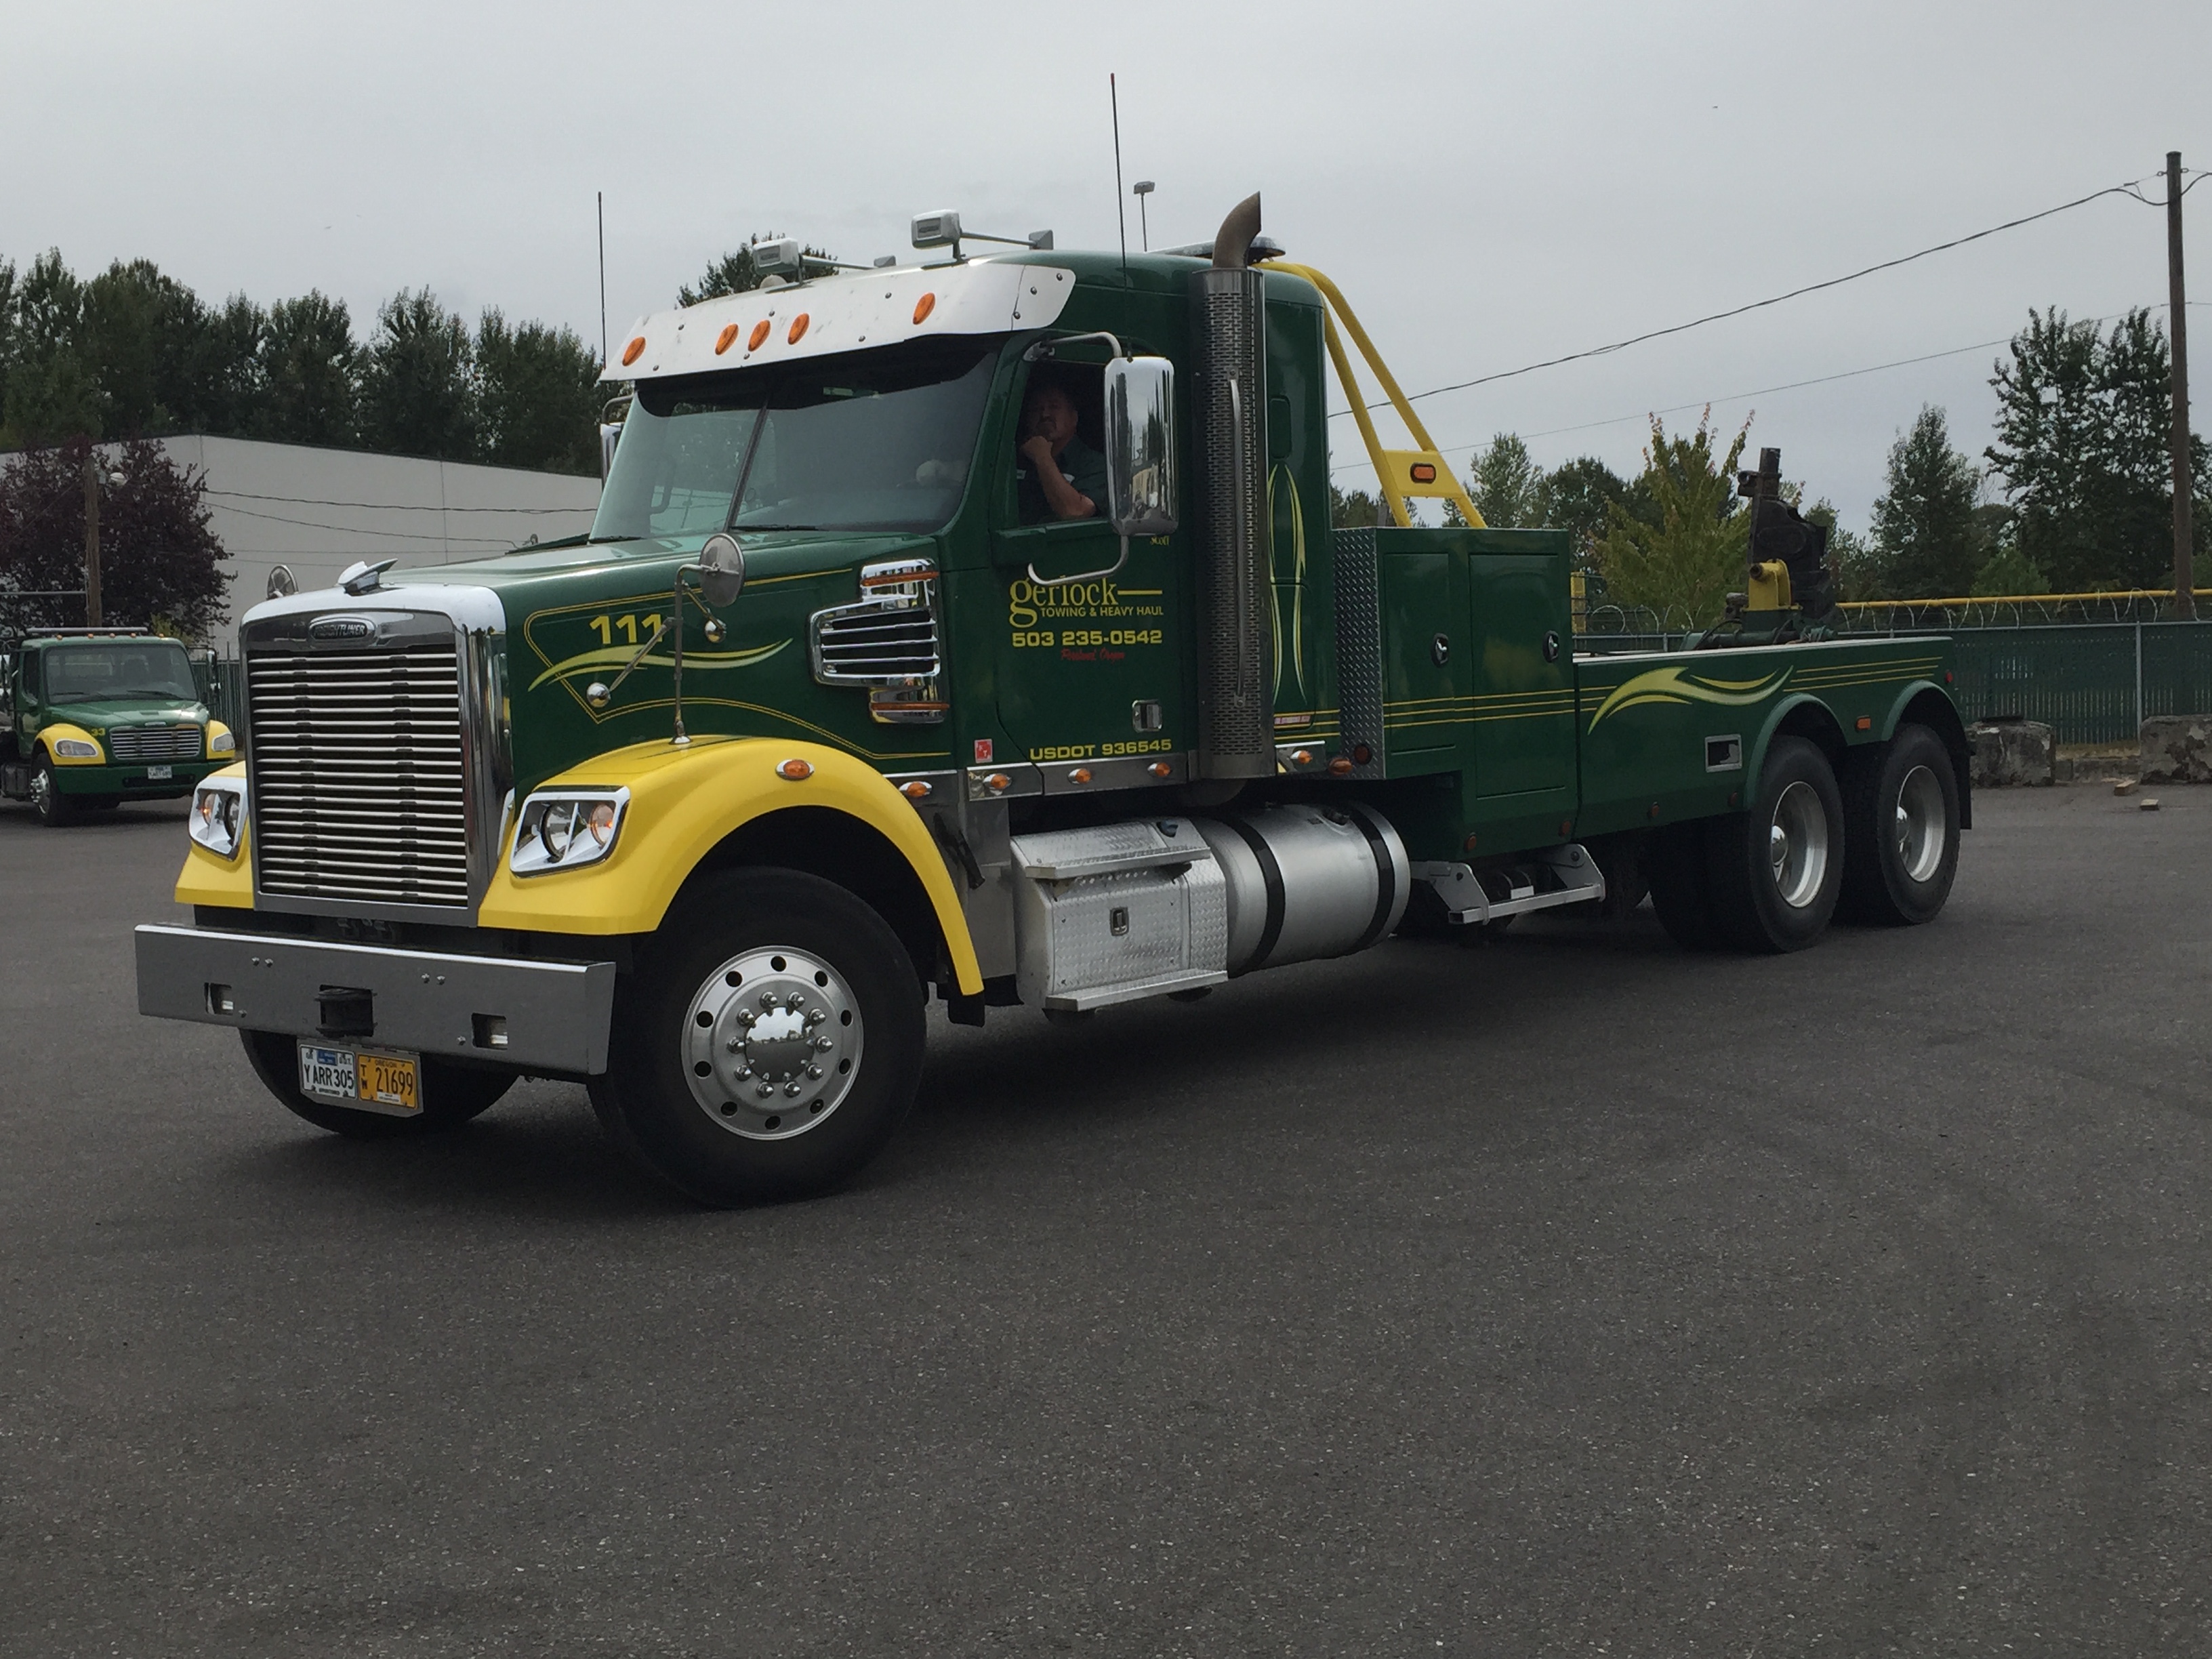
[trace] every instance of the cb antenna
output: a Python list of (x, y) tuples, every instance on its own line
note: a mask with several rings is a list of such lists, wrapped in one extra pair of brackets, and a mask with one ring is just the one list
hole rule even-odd
[(603, 191), (595, 193), (597, 201), (599, 289), (602, 335), (602, 356), (603, 367), (607, 362), (608, 342), (607, 334), (605, 254), (604, 210), (604, 194)]
[(1127, 283), (1126, 234), (1126, 213), (1122, 200), (1122, 168), (1118, 126), (1118, 93), (1115, 76), (1109, 71), (1109, 100), (1112, 114), (1115, 175), (1115, 192), (1121, 266), (1125, 287)]

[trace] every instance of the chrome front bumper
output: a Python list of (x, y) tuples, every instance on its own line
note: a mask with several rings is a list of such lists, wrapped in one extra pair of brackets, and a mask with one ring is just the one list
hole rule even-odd
[[(562, 962), (442, 953), (149, 924), (135, 929), (139, 1005), (142, 1014), (237, 1028), (326, 1037), (552, 1072), (594, 1075), (605, 1072), (617, 971), (612, 962)], [(331, 1013), (344, 1008), (344, 1029), (332, 1029)]]

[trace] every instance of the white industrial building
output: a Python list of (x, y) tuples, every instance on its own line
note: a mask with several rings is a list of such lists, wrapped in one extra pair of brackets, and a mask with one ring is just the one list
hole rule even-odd
[(531, 540), (550, 540), (588, 531), (599, 499), (599, 478), (198, 434), (185, 434), (160, 441), (173, 462), (204, 474), (212, 531), (229, 555), (222, 568), (231, 574), (229, 617), (211, 643), (222, 654), (235, 654), (237, 619), (264, 596), (272, 568), (289, 566), (301, 590), (331, 585), (343, 568), (357, 560), (394, 557), (401, 567), (453, 562), (500, 553)]

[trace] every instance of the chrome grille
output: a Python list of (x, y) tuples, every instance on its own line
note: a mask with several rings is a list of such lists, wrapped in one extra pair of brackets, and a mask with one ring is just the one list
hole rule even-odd
[(943, 667), (939, 624), (933, 603), (937, 572), (926, 559), (902, 559), (864, 566), (860, 575), (864, 597), (859, 602), (818, 611), (812, 617), (811, 659), (814, 675), (820, 683), (872, 687), (869, 706), (872, 717), (882, 723), (933, 723), (943, 720), (947, 708), (936, 684)]
[(817, 678), (828, 684), (901, 685), (936, 678), (940, 669), (936, 622), (931, 610), (900, 610), (866, 601), (817, 613)]
[(466, 769), (459, 661), (453, 644), (404, 649), (257, 653), (247, 656), (252, 829), (259, 886), (270, 894), (370, 903), (467, 907), (471, 898)]
[(111, 729), (106, 737), (111, 757), (117, 762), (138, 763), (199, 759), (202, 756), (203, 732), (197, 722)]

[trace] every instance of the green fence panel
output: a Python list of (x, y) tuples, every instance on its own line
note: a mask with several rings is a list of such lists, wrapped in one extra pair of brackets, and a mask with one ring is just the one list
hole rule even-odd
[(2135, 742), (2142, 720), (2153, 714), (2212, 713), (2212, 623), (2152, 623), (1960, 629), (1949, 634), (1954, 647), (1955, 696), (1968, 721), (2010, 715), (2050, 724), (2061, 743), (2109, 744)]

